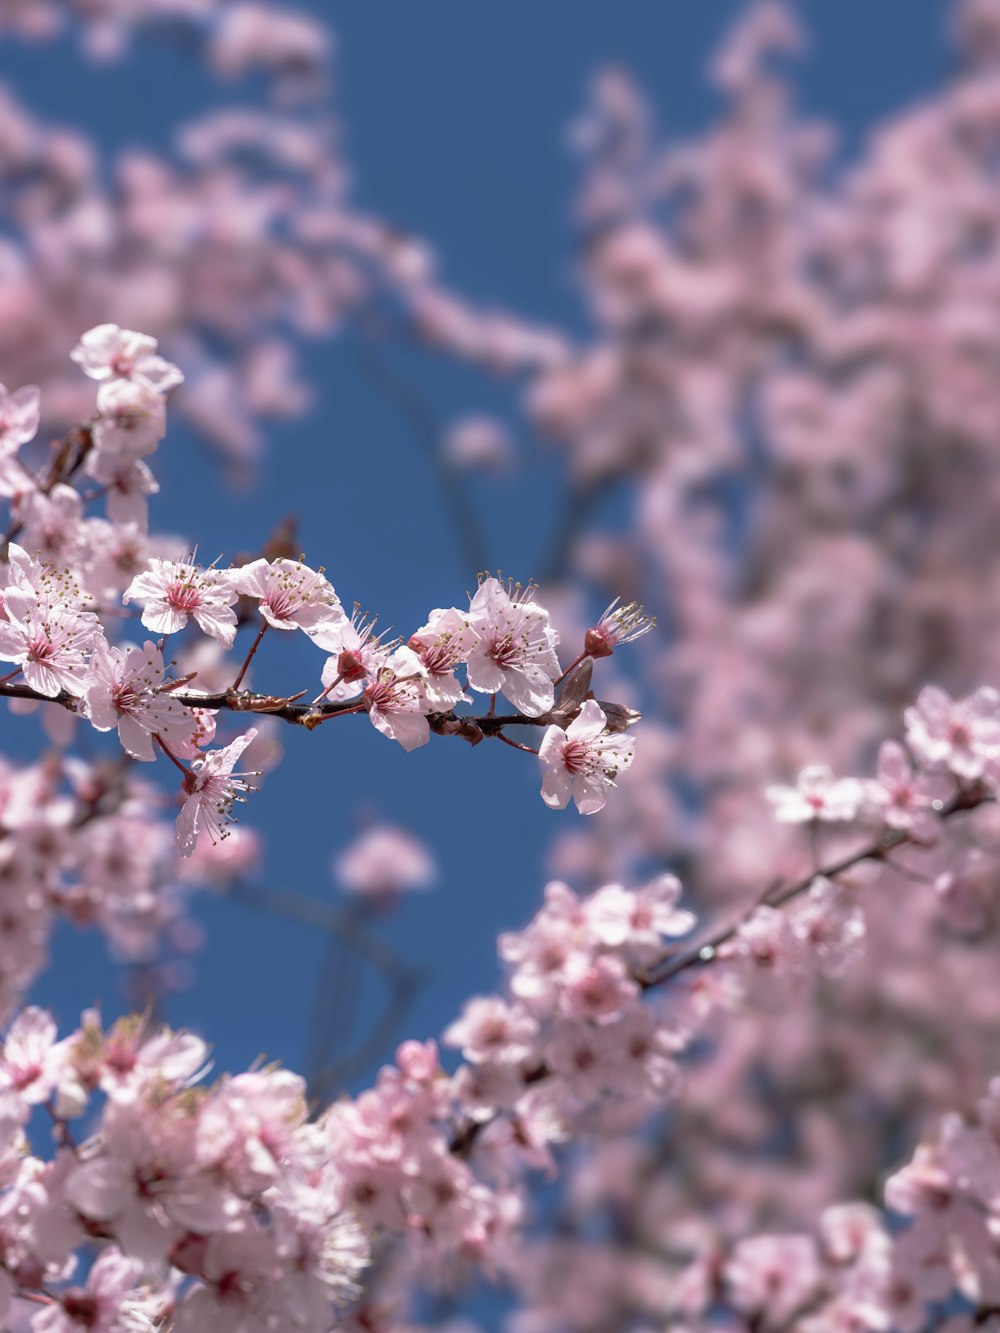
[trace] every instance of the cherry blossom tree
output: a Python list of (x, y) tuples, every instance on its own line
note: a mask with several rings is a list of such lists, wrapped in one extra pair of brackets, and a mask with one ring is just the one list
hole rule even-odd
[[(176, 156), (129, 153), (113, 165), (11, 101), (0, 104), (0, 181), (11, 185), (0, 344), (0, 662), (7, 726), (37, 743), (0, 759), (0, 1320), (10, 1329), (366, 1333), (485, 1327), (480, 1283), (504, 1291), (514, 1332), (968, 1333), (1000, 1329), (1000, 1030), (995, 999), (1000, 776), (999, 529), (1000, 3), (963, 0), (951, 10), (956, 76), (876, 128), (850, 157), (834, 155), (829, 127), (801, 117), (786, 68), (806, 39), (793, 11), (762, 0), (723, 41), (710, 69), (721, 116), (694, 140), (661, 142), (645, 95), (621, 69), (598, 74), (571, 140), (580, 160), (577, 272), (588, 321), (581, 333), (482, 308), (439, 279), (429, 245), (357, 209), (327, 105), (332, 33), (278, 3), (159, 0), (149, 5), (9, 0), (0, 23), (30, 41), (71, 29), (92, 58), (125, 59), (133, 41), (170, 40), (221, 80), (258, 75), (272, 99), (264, 109), (215, 111), (183, 130)], [(473, 570), (437, 608), (413, 586), (410, 632), (383, 631), (346, 585), (364, 573), (309, 564), (286, 526), (217, 559), (213, 532), (164, 533), (156, 512), (173, 422), (181, 418), (242, 471), (265, 446), (268, 419), (304, 409), (296, 340), (337, 330), (359, 350), (359, 365), (424, 446), (463, 550), (483, 542), (471, 472), (540, 475), (544, 440), (561, 453), (562, 481), (540, 584)], [(348, 905), (338, 910), (260, 882), (253, 814), (289, 776), (274, 770), (282, 728), (344, 757), (368, 718), (387, 756), (457, 740), (474, 784), (483, 752), (529, 766), (554, 830), (532, 920), (499, 936), (498, 969), (438, 1033), (394, 1039), (415, 979), (376, 929), (404, 895), (439, 873), (423, 831), (371, 822), (333, 860)], [(306, 1075), (261, 1061), (236, 1074), (214, 1070), (206, 1037), (170, 1028), (154, 962), (196, 922), (198, 889), (218, 891), (330, 934), (333, 996), (320, 990)], [(93, 1006), (63, 1025), (31, 996), (58, 922), (99, 926), (115, 958), (147, 979), (132, 1015), (108, 1021)], [(361, 1047), (363, 1082), (349, 1095), (328, 1060), (363, 957), (388, 977), (392, 1002)], [(411, 352), (499, 374), (510, 413), (445, 422)], [(506, 835), (524, 791), (513, 788), (482, 845)], [(267, 674), (282, 652), (301, 674), (290, 687)], [(628, 514), (610, 529), (601, 505), (612, 493)]]

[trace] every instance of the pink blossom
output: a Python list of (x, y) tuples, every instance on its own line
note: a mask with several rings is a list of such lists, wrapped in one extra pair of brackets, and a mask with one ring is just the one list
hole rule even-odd
[(720, 957), (738, 959), (741, 979), (753, 992), (766, 999), (776, 999), (791, 991), (799, 990), (807, 969), (807, 956), (800, 937), (794, 930), (786, 914), (770, 906), (761, 906), (739, 927), (734, 941), (720, 950)]
[(489, 577), (482, 581), (471, 603), (469, 622), (479, 637), (468, 658), (468, 683), (472, 689), (485, 693), (501, 693), (526, 716), (540, 716), (553, 706), (554, 682), (560, 671), (555, 649), (558, 637), (548, 624), (548, 613), (533, 602), (534, 586), (504, 588), (496, 578)]
[(884, 741), (879, 750), (877, 778), (864, 784), (867, 799), (888, 827), (910, 832), (917, 842), (928, 843), (935, 841), (940, 829), (940, 822), (933, 813), (936, 805), (940, 807), (942, 796), (940, 780), (915, 772), (907, 752), (896, 741)]
[(855, 779), (837, 779), (826, 765), (813, 765), (801, 770), (796, 787), (770, 786), (765, 794), (775, 805), (775, 818), (783, 822), (793, 823), (820, 820), (833, 822), (853, 820), (856, 816), (864, 794), (863, 786)]
[(635, 601), (621, 606), (617, 597), (607, 608), (596, 625), (587, 630), (585, 638), (585, 653), (594, 658), (610, 656), (618, 646), (633, 642), (655, 628), (655, 619), (646, 616), (642, 608)]
[(6, 619), (0, 622), (0, 659), (20, 665), (26, 683), (41, 694), (55, 698), (61, 690), (80, 697), (88, 685), (88, 660), (93, 645), (100, 632), (95, 614), (80, 608), (77, 589), (72, 580), (57, 574), (38, 571), (35, 588), (10, 586), (3, 592), (3, 605)]
[[(324, 689), (322, 697), (333, 702), (341, 702), (359, 694), (367, 678), (374, 675), (387, 660), (391, 647), (382, 643), (380, 636), (375, 633), (376, 618), (366, 618), (356, 606), (350, 619), (326, 627), (322, 627), (309, 635), (318, 646), (335, 654), (327, 659), (321, 674)], [(415, 664), (415, 669), (423, 670)]]
[(120, 328), (113, 324), (103, 324), (88, 331), (69, 355), (90, 378), (101, 381), (116, 380), (132, 380), (139, 382), (161, 394), (165, 394), (184, 380), (180, 370), (157, 354), (157, 340), (147, 335)]
[(619, 1051), (612, 1026), (597, 1026), (588, 1022), (566, 1018), (558, 1021), (553, 1025), (545, 1050), (546, 1061), (565, 1081), (567, 1089), (575, 1096), (584, 1100), (591, 1100), (613, 1089), (615, 1085), (619, 1060)]
[(510, 1006), (497, 997), (481, 997), (466, 1002), (462, 1017), (447, 1029), (443, 1038), (448, 1044), (460, 1047), (464, 1058), (474, 1063), (489, 1061), (518, 1064), (531, 1054), (538, 1031), (538, 1023), (528, 1012), (518, 1006)]
[(87, 1277), (86, 1287), (61, 1291), (56, 1302), (36, 1314), (32, 1322), (32, 1333), (79, 1333), (82, 1328), (97, 1333), (154, 1333), (161, 1321), (164, 1302), (153, 1289), (141, 1290), (142, 1266), (136, 1260), (127, 1258), (112, 1245), (96, 1259)]
[(829, 975), (839, 975), (859, 957), (863, 948), (866, 932), (865, 918), (860, 905), (852, 891), (826, 878), (819, 877), (813, 881), (807, 897), (796, 904), (790, 915), (791, 926), (795, 934), (817, 957), (822, 970)]
[(56, 486), (47, 494), (35, 493), (27, 497), (19, 508), (23, 523), (21, 544), (35, 559), (48, 564), (64, 567), (74, 566), (85, 552), (86, 546), (82, 521), (83, 507), (79, 494), (72, 487), (61, 484)]
[(676, 907), (682, 891), (680, 882), (674, 875), (663, 875), (637, 890), (629, 891), (619, 884), (600, 887), (585, 903), (586, 918), (597, 939), (608, 948), (628, 947), (628, 953), (639, 961), (650, 961), (662, 952), (662, 938), (687, 934), (695, 924), (694, 914)]
[(98, 417), (93, 426), (94, 443), (99, 454), (109, 455), (121, 464), (134, 462), (153, 453), (166, 434), (166, 414), (163, 397), (143, 381), (115, 380), (100, 386), (97, 396)]
[(164, 669), (162, 655), (152, 642), (125, 651), (108, 645), (102, 638), (95, 645), (90, 665), (90, 680), (84, 698), (84, 708), (93, 726), (105, 732), (116, 726), (123, 748), (134, 758), (151, 763), (156, 756), (152, 738), (158, 734), (176, 754), (190, 754), (197, 723), (190, 709), (178, 703), (163, 687)]
[(169, 1126), (142, 1114), (142, 1104), (112, 1103), (103, 1116), (101, 1140), (92, 1145), (94, 1151), (84, 1155), (71, 1173), (67, 1185), (67, 1199), (86, 1217), (108, 1223), (126, 1255), (148, 1262), (162, 1261), (173, 1242), (190, 1230), (203, 1234), (221, 1230), (240, 1213), (236, 1196), (197, 1170), (191, 1139), (182, 1122)]
[(123, 602), (136, 601), (143, 605), (142, 624), (155, 633), (170, 634), (182, 629), (192, 616), (203, 632), (228, 647), (235, 638), (237, 622), (233, 607), (238, 597), (229, 572), (201, 568), (191, 563), (150, 557), (148, 569), (134, 578), (123, 595)]
[(86, 472), (107, 489), (106, 508), (109, 521), (121, 525), (133, 523), (144, 533), (148, 527), (148, 512), (147, 497), (159, 492), (160, 488), (148, 466), (141, 460), (98, 449), (88, 454), (85, 464)]
[(368, 678), (362, 696), (371, 722), (381, 733), (396, 741), (408, 752), (426, 743), (430, 735), (427, 713), (430, 707), (424, 695), (419, 666), (407, 650), (398, 649)]
[(26, 443), (30, 442), (37, 433), (40, 420), (40, 389), (36, 386), (26, 386), (10, 392), (0, 384), (0, 457), (5, 458), (11, 457)]
[(271, 561), (260, 559), (242, 567), (233, 575), (233, 584), (240, 594), (259, 599), (261, 616), (274, 628), (285, 630), (299, 628), (311, 632), (336, 629), (347, 620), (332, 585), (322, 574), (297, 561), (281, 558)]
[(0, 1055), (0, 1089), (9, 1089), (25, 1102), (31, 1104), (46, 1101), (56, 1085), (64, 1060), (64, 1053), (56, 1043), (57, 1030), (51, 1014), (34, 1006), (22, 1011), (8, 1031)]
[(379, 823), (363, 831), (335, 859), (333, 866), (335, 877), (349, 891), (380, 900), (391, 899), (404, 890), (428, 887), (436, 877), (437, 867), (427, 847), (419, 840), (403, 830)]
[(746, 1315), (763, 1314), (769, 1324), (780, 1326), (809, 1304), (820, 1284), (820, 1270), (814, 1242), (809, 1236), (762, 1236), (742, 1241), (736, 1246), (725, 1270), (725, 1278), (734, 1306)]
[(639, 994), (638, 988), (621, 957), (602, 955), (586, 962), (580, 957), (570, 966), (561, 998), (561, 1008), (571, 1018), (586, 1018), (598, 1023), (606, 1023), (619, 1017), (633, 1006)]
[(906, 710), (907, 742), (918, 756), (929, 764), (946, 768), (962, 779), (971, 780), (983, 777), (990, 765), (1000, 757), (1000, 694), (992, 688), (983, 687), (964, 699), (956, 701), (938, 687), (926, 686), (919, 694), (916, 705)]
[(184, 780), (185, 801), (176, 822), (178, 847), (182, 856), (191, 856), (201, 831), (206, 831), (213, 842), (229, 835), (226, 825), (230, 819), (233, 803), (245, 801), (245, 794), (255, 788), (256, 773), (235, 773), (233, 768), (242, 754), (258, 734), (256, 728), (251, 728), (223, 748), (212, 751), (195, 761)]
[(471, 625), (469, 616), (454, 608), (432, 611), (428, 623), (410, 637), (407, 645), (418, 657), (425, 673), (423, 688), (429, 703), (439, 710), (446, 711), (467, 698), (455, 674), (455, 667), (468, 661), (479, 640), (479, 635)]
[(572, 796), (581, 814), (594, 814), (606, 805), (608, 788), (615, 785), (616, 776), (631, 765), (635, 752), (635, 739), (606, 732), (607, 718), (599, 704), (589, 699), (583, 705), (578, 715), (565, 730), (555, 725), (546, 728), (539, 751), (539, 758), (543, 771), (542, 798), (550, 808), (565, 808)]
[(18, 457), (21, 447), (36, 436), (40, 419), (40, 392), (36, 386), (27, 386), (9, 393), (0, 383), (0, 496), (14, 497), (33, 489), (34, 483), (30, 474)]

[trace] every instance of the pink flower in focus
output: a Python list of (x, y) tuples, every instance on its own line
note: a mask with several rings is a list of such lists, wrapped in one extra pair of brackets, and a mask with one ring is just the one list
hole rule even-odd
[(408, 647), (416, 654), (425, 672), (424, 689), (428, 701), (437, 709), (446, 711), (467, 698), (455, 674), (455, 667), (466, 662), (479, 641), (479, 635), (470, 623), (469, 616), (454, 608), (433, 610), (427, 624), (409, 638)]
[(606, 609), (597, 625), (587, 630), (584, 643), (586, 654), (595, 658), (610, 656), (617, 646), (633, 642), (655, 628), (655, 619), (646, 616), (641, 606), (634, 602), (619, 606), (620, 599), (616, 598)]
[(320, 647), (333, 653), (327, 660), (320, 676), (324, 687), (323, 697), (332, 702), (342, 702), (355, 696), (360, 692), (366, 679), (374, 674), (386, 662), (391, 645), (385, 645), (374, 631), (377, 617), (367, 618), (356, 605), (351, 618), (309, 633), (309, 637)]
[(135, 577), (123, 595), (123, 602), (137, 601), (143, 605), (142, 624), (156, 634), (170, 634), (182, 629), (192, 616), (203, 633), (230, 647), (235, 637), (237, 622), (233, 607), (238, 597), (230, 574), (212, 569), (203, 569), (188, 562), (169, 561), (151, 557), (148, 569)]
[(271, 627), (283, 630), (303, 629), (310, 632), (334, 628), (346, 622), (346, 616), (332, 586), (322, 574), (297, 561), (281, 558), (271, 561), (259, 558), (235, 572), (232, 582), (239, 593), (259, 600), (261, 614)]
[(606, 803), (608, 789), (615, 784), (616, 777), (631, 765), (635, 751), (635, 739), (606, 733), (607, 718), (597, 701), (587, 700), (578, 715), (566, 729), (553, 725), (546, 729), (539, 751), (539, 759), (543, 769), (542, 798), (550, 808), (565, 808), (572, 796), (581, 814), (592, 814), (602, 809)]
[(413, 655), (406, 650), (397, 650), (368, 680), (363, 695), (371, 723), (384, 735), (395, 740), (408, 752), (428, 742), (430, 733), (427, 716), (428, 706), (423, 694), (421, 677), (412, 673), (410, 668)]
[(228, 836), (226, 825), (230, 818), (233, 803), (245, 801), (245, 794), (256, 787), (250, 779), (257, 777), (257, 773), (235, 773), (233, 769), (239, 758), (257, 735), (256, 727), (251, 729), (220, 750), (212, 751), (194, 763), (184, 780), (186, 799), (176, 822), (178, 844), (182, 857), (190, 856), (202, 831), (207, 831), (212, 841)]
[[(41, 694), (54, 698), (62, 690), (76, 696), (82, 695), (87, 687), (88, 657), (100, 631), (96, 615), (80, 608), (78, 590), (70, 576), (32, 566), (27, 578), (3, 590), (3, 609), (7, 619), (0, 621), (0, 659), (20, 666), (26, 682)], [(12, 567), (15, 578), (19, 577), (12, 555)]]
[(560, 669), (555, 650), (558, 637), (548, 624), (548, 612), (531, 602), (534, 586), (505, 588), (493, 577), (484, 579), (472, 600), (469, 621), (480, 638), (468, 657), (468, 682), (471, 688), (482, 693), (502, 693), (525, 716), (540, 716), (553, 706), (555, 681)]
[(190, 709), (180, 704), (162, 689), (164, 670), (162, 655), (152, 642), (126, 651), (109, 645), (101, 638), (95, 644), (90, 666), (90, 680), (84, 698), (85, 711), (93, 726), (104, 732), (116, 727), (123, 748), (134, 758), (148, 763), (156, 758), (152, 737), (158, 734), (175, 754), (191, 754), (197, 723)]

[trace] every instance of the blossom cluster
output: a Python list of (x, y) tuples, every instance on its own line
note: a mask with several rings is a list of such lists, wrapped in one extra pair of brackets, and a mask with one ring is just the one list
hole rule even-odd
[[(369, 1257), (365, 1236), (342, 1201), (343, 1189), (320, 1128), (308, 1122), (303, 1080), (282, 1070), (255, 1070), (205, 1086), (206, 1045), (192, 1034), (147, 1031), (142, 1020), (122, 1020), (105, 1032), (96, 1013), (85, 1014), (81, 1028), (59, 1042), (52, 1017), (40, 1009), (25, 1009), (9, 1029), (0, 1060), (0, 1114), (3, 1124), (2, 1209), (5, 1219), (0, 1286), (0, 1318), (8, 1319), (13, 1297), (36, 1292), (31, 1328), (46, 1333), (72, 1333), (81, 1328), (121, 1328), (136, 1333), (168, 1326), (177, 1330), (294, 1328), (326, 1333), (332, 1318), (331, 1304), (351, 1300)], [(28, 1153), (21, 1128), (39, 1105), (49, 1106), (62, 1142), (48, 1163)], [(92, 1111), (95, 1098), (103, 1103), (86, 1139), (78, 1144), (68, 1128)], [(89, 1236), (101, 1248), (89, 1271), (77, 1270), (75, 1252)]]
[[(147, 763), (163, 755), (183, 773), (177, 835), (182, 855), (192, 854), (203, 831), (214, 842), (225, 835), (234, 803), (243, 801), (259, 774), (237, 767), (258, 732), (253, 728), (211, 751), (219, 705), (267, 713), (299, 700), (238, 693), (265, 631), (302, 632), (325, 656), (318, 695), (295, 716), (311, 728), (341, 714), (364, 711), (377, 730), (409, 750), (427, 743), (433, 727), (479, 741), (489, 725), (501, 737), (503, 724), (547, 725), (539, 753), (545, 803), (563, 808), (573, 796), (584, 814), (601, 810), (618, 774), (632, 763), (635, 741), (621, 733), (635, 716), (587, 696), (591, 664), (652, 627), (636, 606), (612, 605), (585, 637), (585, 650), (563, 671), (557, 654), (558, 636), (532, 585), (525, 587), (483, 575), (467, 607), (437, 609), (409, 639), (384, 642), (371, 618), (347, 613), (326, 574), (288, 556), (261, 557), (240, 565), (203, 567), (186, 555), (171, 554), (149, 531), (147, 497), (158, 488), (147, 461), (166, 433), (166, 398), (183, 379), (177, 367), (160, 356), (154, 338), (106, 324), (87, 332), (71, 356), (98, 383), (96, 413), (44, 475), (33, 474), (20, 457), (40, 424), (38, 390), (28, 388), (0, 398), (4, 474), (11, 506), (0, 624), (0, 660), (13, 664), (0, 686), (21, 678), (33, 699), (56, 701), (100, 731), (115, 731), (129, 759)], [(204, 662), (204, 647), (219, 653), (232, 647), (242, 624), (260, 626), (244, 661), (220, 691), (222, 661)], [(489, 696), (492, 720), (498, 695), (510, 701), (516, 714), (480, 724), (454, 715), (455, 705), (472, 702), (469, 691)], [(180, 673), (172, 676), (163, 653), (170, 636), (190, 629)], [(136, 607), (142, 628), (157, 638), (133, 645), (123, 637), (128, 621), (119, 604)], [(99, 484), (94, 497), (83, 496), (72, 482), (81, 475)], [(103, 496), (106, 517), (87, 516), (87, 502)]]
[(798, 1333), (926, 1333), (994, 1332), (1000, 1325), (1000, 1261), (997, 1254), (1000, 1156), (996, 1133), (1000, 1108), (1000, 1086), (995, 1079), (969, 1115), (946, 1114), (930, 1137), (918, 1145), (909, 1163), (890, 1177), (884, 1186), (884, 1212), (866, 1202), (840, 1203), (822, 1210), (815, 1233), (759, 1234), (725, 1247), (709, 1245), (690, 1251), (689, 1266), (673, 1287), (673, 1312), (690, 1330), (718, 1328), (714, 1313), (725, 1309), (759, 1327)]
[[(434, 1284), (471, 1268), (531, 1287), (543, 1258), (525, 1258), (532, 1212), (527, 1183), (539, 1171), (554, 1173), (561, 1145), (586, 1133), (609, 1141), (669, 1105), (683, 1118), (682, 1075), (697, 1075), (697, 1050), (719, 1016), (757, 1000), (752, 975), (783, 985), (804, 970), (839, 978), (864, 935), (857, 867), (909, 846), (926, 849), (916, 827), (898, 828), (885, 802), (873, 802), (884, 811), (880, 837), (825, 873), (788, 887), (705, 943), (686, 944), (696, 919), (679, 905), (680, 881), (666, 874), (635, 890), (611, 883), (582, 898), (561, 881), (547, 886), (542, 908), (524, 930), (501, 936), (498, 948), (508, 974), (504, 993), (473, 998), (443, 1036), (463, 1057), (451, 1074), (442, 1067), (436, 1042), (405, 1042), (370, 1090), (311, 1113), (302, 1079), (281, 1069), (258, 1069), (207, 1084), (207, 1046), (192, 1034), (152, 1031), (142, 1019), (122, 1020), (105, 1032), (95, 1012), (61, 1042), (47, 1012), (27, 1008), (11, 1023), (0, 1056), (0, 1113), (8, 1146), (0, 1186), (0, 1216), (18, 1220), (4, 1231), (0, 1294), (12, 1309), (23, 1304), (32, 1329), (69, 1333), (81, 1326), (192, 1330), (211, 1322), (252, 1333), (283, 1326), (324, 1332), (337, 1302), (358, 1302), (349, 1318), (365, 1328), (400, 1261)], [(980, 1309), (994, 1300), (996, 1263), (987, 1211), (995, 1205), (996, 1109), (988, 1098), (975, 1120), (947, 1119), (940, 1148), (924, 1150), (889, 1186), (889, 1206), (918, 1220), (897, 1235), (864, 1206), (843, 1206), (824, 1215), (820, 1242), (800, 1233), (697, 1243), (672, 1300), (693, 1329), (721, 1303), (769, 1328), (919, 1331), (925, 1304), (956, 1291)], [(937, 751), (927, 762), (954, 783), (954, 794), (933, 811), (940, 824), (993, 799), (983, 778), (963, 776), (969, 759)], [(978, 717), (974, 746), (992, 747), (988, 713), (999, 701), (986, 690), (947, 706), (954, 718)], [(22, 1132), (43, 1105), (54, 1123), (56, 1150), (51, 1162), (29, 1154)], [(379, 1267), (375, 1288), (360, 1294), (368, 1255), (396, 1238), (403, 1259)], [(918, 747), (930, 707), (943, 705), (935, 692), (906, 714), (911, 746)], [(88, 1270), (79, 1255), (94, 1243), (101, 1253)], [(779, 921), (793, 947), (774, 943)]]
[(259, 859), (259, 841), (249, 830), (215, 848), (206, 840), (192, 859), (181, 861), (161, 794), (129, 767), (102, 760), (88, 761), (56, 752), (32, 764), (5, 763), (0, 771), (0, 1022), (7, 1019), (49, 960), (49, 941), (58, 922), (64, 919), (79, 928), (96, 927), (104, 936), (116, 960), (147, 972), (161, 991), (171, 992), (197, 939), (190, 916), (189, 897), (196, 888), (223, 886), (252, 871)]
[[(46, 412), (68, 424), (90, 411), (59, 367), (86, 321), (113, 318), (153, 329), (188, 374), (186, 415), (237, 456), (251, 452), (258, 417), (300, 409), (306, 397), (271, 312), (281, 309), (298, 332), (340, 325), (389, 289), (405, 333), (465, 361), (528, 375), (524, 432), (479, 419), (445, 441), (450, 465), (533, 468), (536, 435), (556, 441), (567, 467), (570, 517), (555, 564), (575, 580), (655, 601), (671, 628), (642, 685), (664, 722), (648, 724), (628, 780), (599, 820), (561, 825), (550, 859), (555, 874), (590, 884), (632, 880), (636, 866), (681, 863), (699, 906), (739, 907), (733, 933), (684, 969), (685, 1023), (714, 1010), (715, 1058), (692, 1057), (685, 1098), (671, 1102), (669, 1132), (591, 1153), (571, 1185), (578, 1208), (517, 1253), (518, 1329), (696, 1328), (842, 1330), (991, 1328), (990, 1259), (977, 1223), (936, 1230), (926, 1219), (945, 1192), (896, 1204), (917, 1217), (918, 1241), (856, 1204), (814, 1220), (828, 1199), (877, 1198), (884, 1169), (943, 1107), (957, 1105), (982, 1132), (971, 1090), (1000, 1065), (995, 1008), (1000, 833), (988, 807), (997, 789), (996, 706), (991, 692), (961, 697), (1000, 649), (996, 603), (998, 266), (996, 161), (1000, 9), (995, 0), (959, 0), (952, 24), (962, 53), (941, 89), (910, 104), (843, 156), (831, 157), (831, 127), (800, 118), (784, 65), (804, 42), (795, 13), (765, 0), (728, 37), (711, 70), (723, 104), (717, 124), (689, 142), (658, 142), (649, 103), (620, 68), (599, 76), (572, 139), (583, 163), (578, 274), (590, 322), (585, 332), (543, 334), (518, 317), (481, 312), (439, 283), (428, 246), (350, 208), (336, 138), (280, 117), (228, 111), (193, 125), (181, 140), (183, 165), (151, 153), (109, 165), (8, 101), (0, 105), (14, 239), (1, 278), (13, 382), (42, 381)], [(59, 687), (139, 761), (165, 744), (181, 767), (185, 846), (205, 827), (214, 835), (265, 759), (210, 746), (219, 700), (243, 668), (221, 664), (225, 635), (267, 614), (260, 592), (217, 597), (216, 574), (141, 532), (112, 576), (50, 552), (75, 525), (67, 466), (41, 498), (13, 597), (25, 666), (52, 685), (23, 640), (38, 613), (41, 564), (72, 568), (82, 601), (52, 627), (95, 677), (81, 694)], [(228, 76), (253, 68), (307, 82), (331, 47), (325, 31), (269, 5), (180, 0), (144, 6), (10, 2), (0, 23), (34, 34), (66, 12), (78, 15), (95, 49), (109, 50), (155, 16), (192, 25), (212, 68)], [(543, 743), (543, 799), (593, 809), (630, 756), (611, 710), (544, 667), (555, 696)], [(91, 611), (106, 625), (135, 576), (156, 573), (153, 556), (177, 572), (174, 606), (155, 585), (127, 605), (211, 631), (170, 669), (161, 648), (88, 640)], [(524, 1205), (513, 1197), (436, 1211), (400, 1172), (396, 1197), (409, 1235), (469, 1223), (469, 1245)], [(94, 878), (81, 905), (75, 849), (46, 861), (43, 913), (102, 901), (116, 880)], [(423, 708), (390, 710), (373, 707), (408, 742), (440, 727), (477, 740), (479, 724)], [(865, 771), (900, 704), (932, 678), (950, 689), (921, 694), (900, 742), (882, 742), (874, 780), (835, 776)], [(329, 659), (315, 715), (365, 702), (370, 676), (351, 694)], [(108, 522), (146, 505), (140, 468), (107, 491)], [(91, 768), (66, 764), (68, 846), (89, 836), (72, 783)], [(434, 1102), (414, 1051), (387, 1081)], [(541, 1103), (552, 1056), (542, 1042), (522, 1078)], [(504, 1115), (458, 1137), (477, 1150), (515, 1123)], [(599, 1086), (619, 1057), (591, 1018)], [(357, 1328), (415, 1327), (414, 1317), (364, 1309)], [(30, 390), (8, 398), (11, 439), (34, 410)], [(145, 817), (155, 798), (132, 774), (124, 809)], [(598, 1193), (607, 1203), (604, 1246), (582, 1217)], [(0, 484), (15, 500), (24, 470), (7, 449)], [(643, 965), (655, 979), (686, 962), (684, 951)], [(561, 999), (537, 1021), (548, 1037), (566, 1017)], [(579, 640), (593, 659), (604, 646), (580, 618)], [(18, 801), (4, 824), (8, 846), (22, 836)], [(698, 1252), (674, 1288), (672, 1254)], [(990, 1147), (981, 1131), (968, 1146), (990, 1170)], [(619, 524), (597, 502), (614, 487)], [(43, 704), (51, 732), (74, 725)], [(472, 660), (453, 690), (475, 692)], [(620, 991), (647, 984), (628, 964)], [(950, 816), (984, 802), (973, 826)], [(235, 365), (216, 359), (218, 346), (238, 347)], [(973, 1202), (993, 1233), (992, 1203)], [(192, 862), (218, 850), (201, 838)]]
[[(18, 1222), (5, 1228), (0, 1269), (1, 1318), (19, 1297), (37, 1296), (31, 1329), (69, 1333), (81, 1326), (151, 1330), (167, 1320), (179, 1331), (214, 1325), (250, 1332), (284, 1326), (324, 1332), (333, 1317), (330, 1304), (355, 1299), (371, 1243), (390, 1234), (405, 1238), (431, 1270), (445, 1271), (457, 1258), (501, 1270), (515, 1254), (524, 1172), (553, 1167), (551, 1149), (575, 1126), (611, 1103), (642, 1108), (674, 1091), (683, 1032), (645, 1006), (632, 973), (660, 954), (664, 940), (689, 932), (694, 918), (677, 907), (678, 881), (666, 877), (634, 893), (614, 885), (583, 901), (562, 884), (549, 885), (544, 908), (524, 932), (503, 937), (500, 954), (510, 965), (509, 995), (472, 1000), (445, 1036), (466, 1058), (452, 1076), (443, 1072), (435, 1043), (406, 1042), (371, 1090), (310, 1117), (302, 1079), (281, 1069), (257, 1069), (207, 1085), (207, 1046), (193, 1034), (151, 1031), (141, 1018), (121, 1020), (105, 1032), (96, 1012), (60, 1041), (51, 1015), (35, 1007), (23, 1010), (8, 1029), (0, 1058), (0, 1103), (5, 1147), (0, 1178), (0, 1215)], [(56, 1153), (50, 1162), (29, 1154), (21, 1131), (44, 1105), (55, 1123)], [(75, 1285), (76, 1254), (89, 1242), (101, 1250), (82, 1285)]]

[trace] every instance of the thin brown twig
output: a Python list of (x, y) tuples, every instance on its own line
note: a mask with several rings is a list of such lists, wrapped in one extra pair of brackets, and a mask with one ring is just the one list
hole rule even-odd
[(238, 691), (255, 654), (269, 626), (268, 620), (262, 620), (261, 626), (231, 687), (231, 691)]
[[(357, 701), (312, 703), (297, 702), (303, 695), (282, 696), (232, 689), (207, 694), (193, 691), (171, 690), (171, 697), (182, 705), (192, 708), (230, 711), (240, 713), (263, 713), (311, 730), (328, 718), (343, 714), (364, 711), (366, 705)], [(495, 737), (507, 726), (548, 726), (552, 720), (548, 714), (534, 718), (520, 713), (476, 716), (457, 714), (453, 711), (427, 714), (432, 729), (447, 735), (447, 724), (457, 722), (475, 724), (486, 736)], [(57, 704), (73, 712), (78, 711), (79, 699), (63, 690), (54, 696), (48, 696), (21, 682), (0, 683), (0, 697), (19, 698)]]

